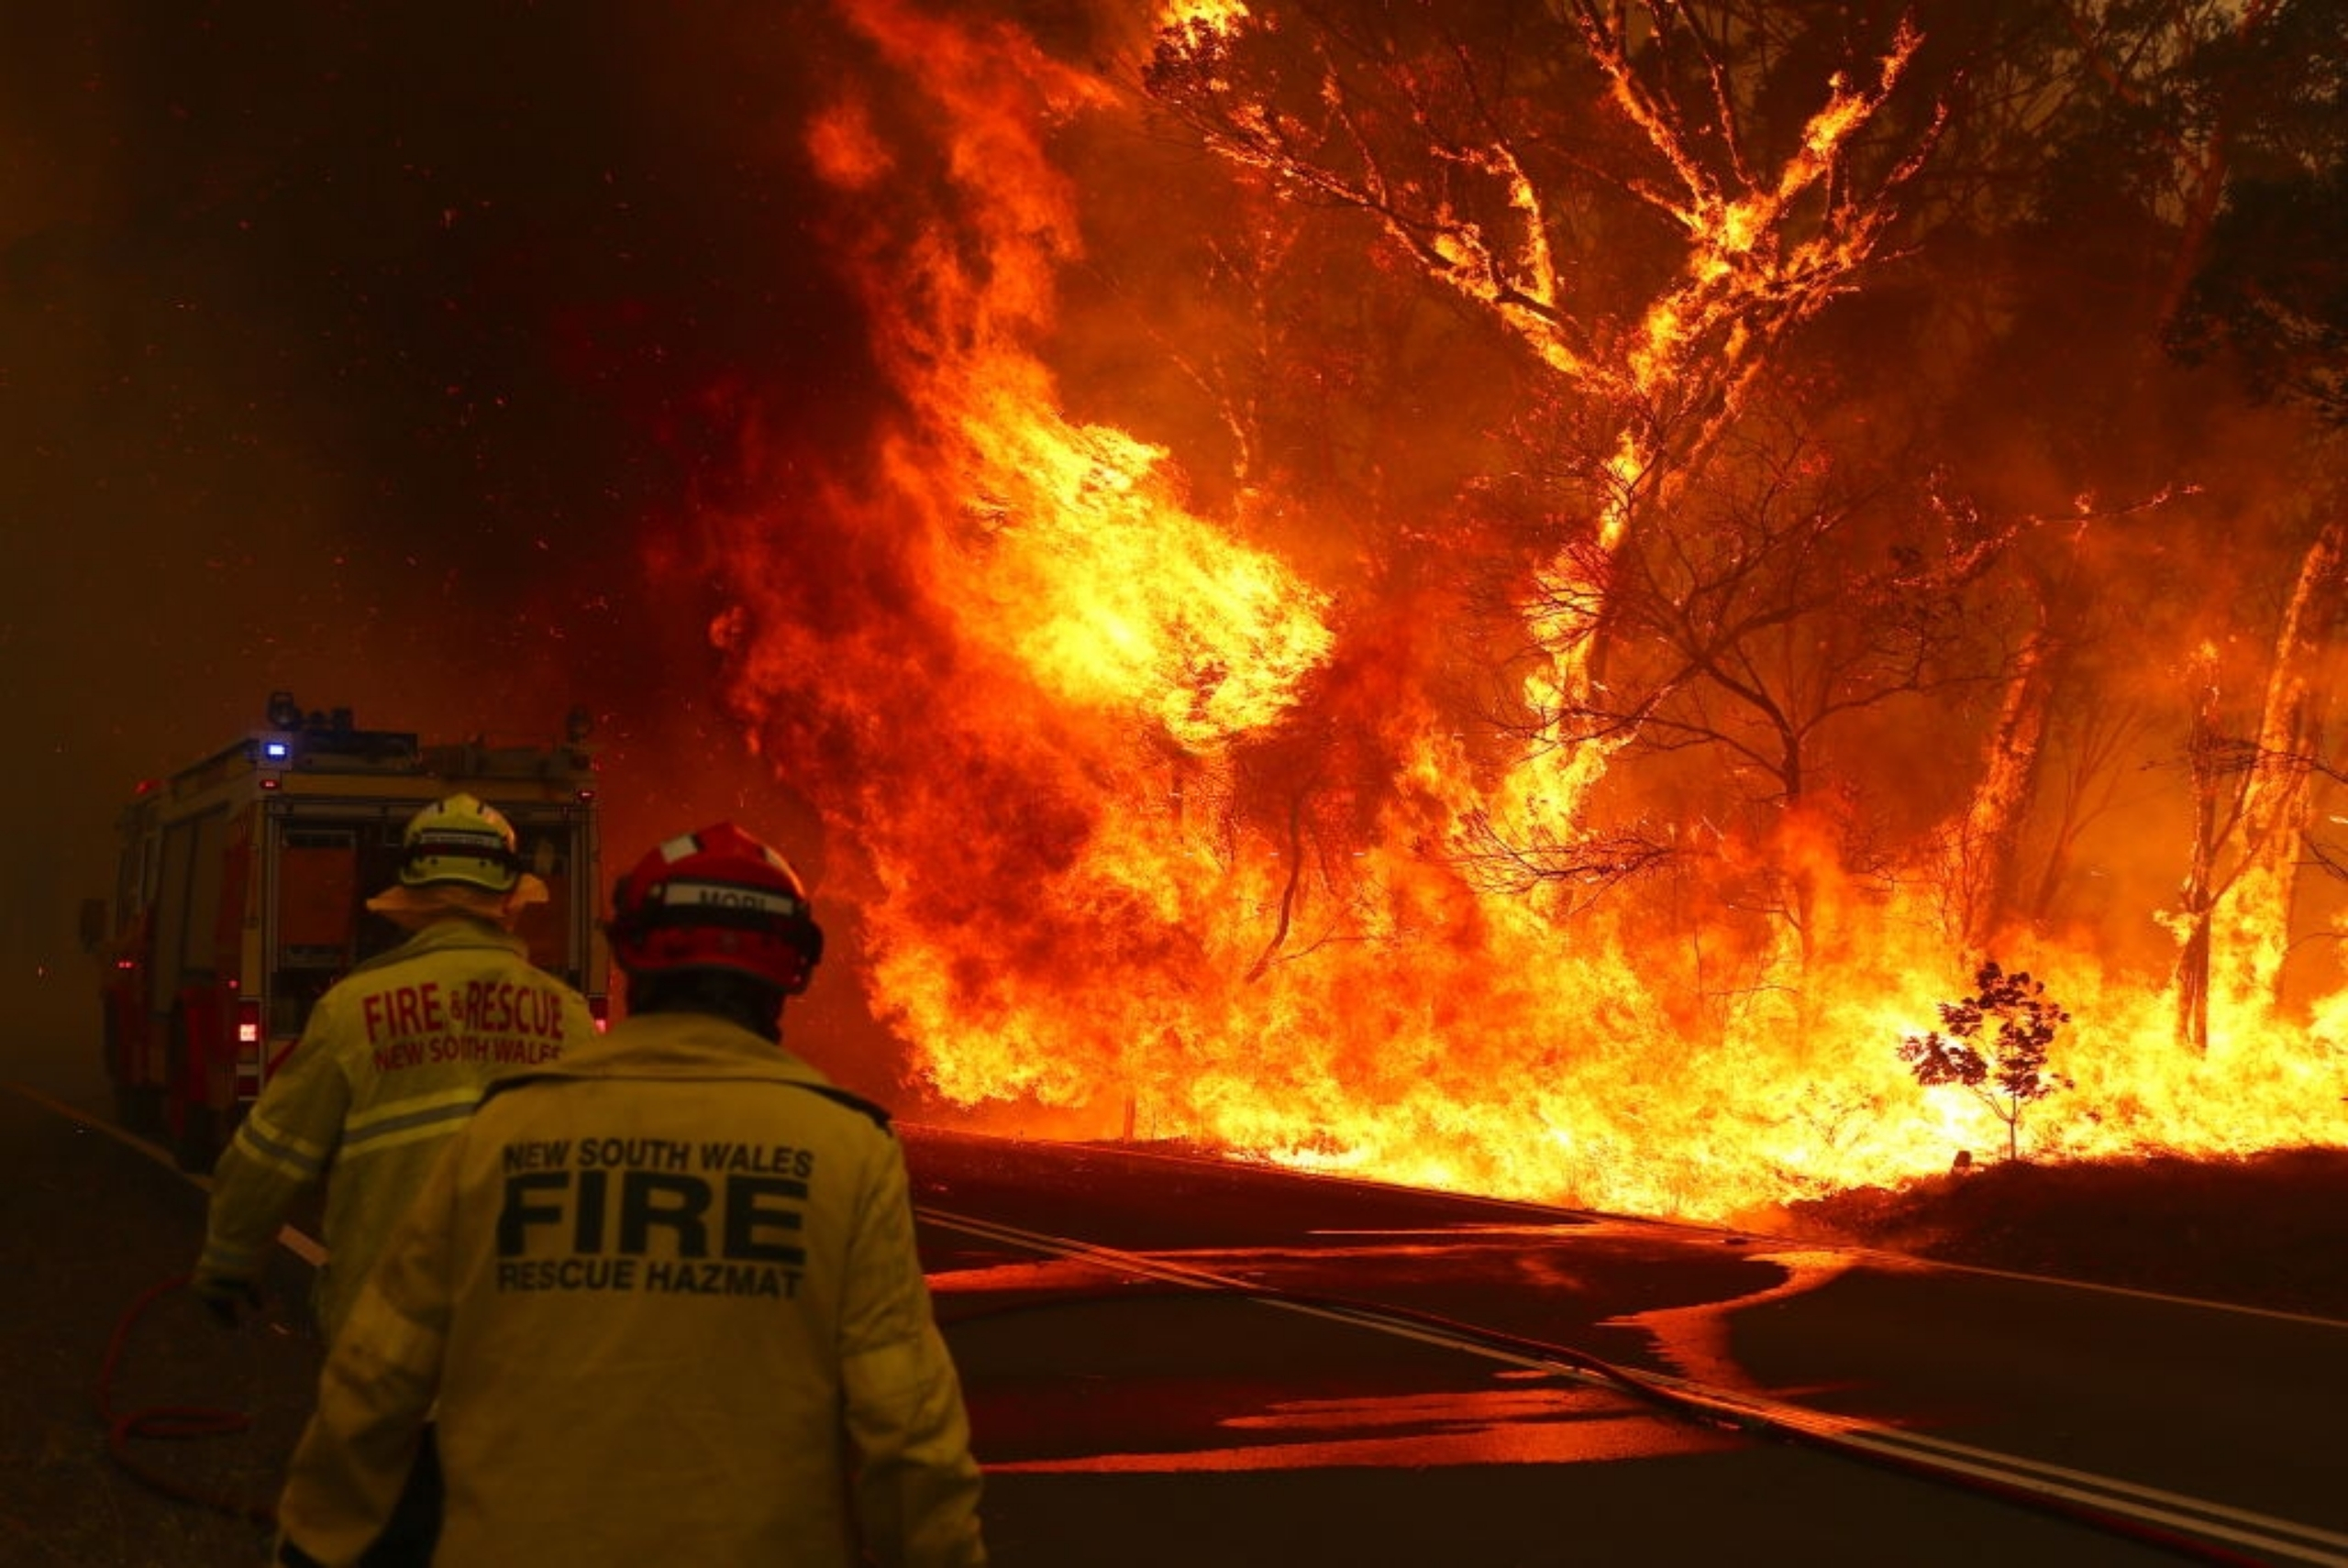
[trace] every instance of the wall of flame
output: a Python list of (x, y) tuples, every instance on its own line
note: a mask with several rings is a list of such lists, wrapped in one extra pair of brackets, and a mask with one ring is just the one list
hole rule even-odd
[[(1680, 889), (1671, 922), (1548, 887), (1494, 889), (1461, 864), (1460, 824), (1480, 814), (1568, 833), (1606, 761), (1598, 747), (1519, 758), (1472, 731), (1408, 592), (1308, 539), (1343, 534), (1344, 519), (1297, 517), (1297, 501), (1203, 483), (1181, 454), (1117, 421), (1114, 378), (1087, 370), (1083, 417), (1056, 365), (1099, 355), (1061, 323), (1063, 287), (1089, 266), (1083, 127), (1135, 114), (1107, 72), (1054, 58), (1021, 29), (889, 0), (852, 0), (844, 13), (876, 69), (846, 77), (807, 122), (803, 146), (832, 194), (816, 237), (859, 294), (893, 409), (868, 447), (799, 460), (785, 503), (714, 509), (732, 701), (771, 767), (822, 813), (830, 844), (829, 897), (854, 901), (864, 943), (856, 970), (934, 1101), (1004, 1130), (1191, 1140), (1318, 1168), (1620, 1209), (1722, 1218), (1811, 1192), (1945, 1169), (1956, 1150), (1999, 1151), (2003, 1128), (1962, 1089), (1920, 1089), (1895, 1054), (1970, 977), (1922, 862), (1906, 878), (1856, 877), (1813, 821), (1783, 823), (1767, 852), (1802, 867), (1818, 904), (1801, 941), (1714, 924), (1721, 888)], [(2074, 1016), (2058, 1057), (2077, 1086), (2030, 1110), (2028, 1143), (2039, 1153), (2231, 1152), (2338, 1137), (2344, 995), (2288, 1025), (2247, 985), (2217, 997), (2210, 1051), (2180, 1055), (2159, 977), (2123, 971), (2091, 944), (2044, 939), (2022, 953)], [(1722, 845), (1711, 874), (1733, 876), (1738, 846)]]

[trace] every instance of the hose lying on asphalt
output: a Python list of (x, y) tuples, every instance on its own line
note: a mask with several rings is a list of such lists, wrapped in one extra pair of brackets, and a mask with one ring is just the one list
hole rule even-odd
[(114, 1407), (114, 1383), (135, 1325), (154, 1303), (190, 1284), (190, 1276), (183, 1275), (164, 1279), (142, 1293), (118, 1319), (103, 1360), (95, 1388), (96, 1410), (104, 1430), (109, 1456), (126, 1472), (143, 1485), (171, 1498), (266, 1526), (274, 1526), (274, 1504), (234, 1498), (191, 1485), (143, 1462), (132, 1451), (135, 1441), (175, 1441), (238, 1434), (249, 1430), (254, 1420), (250, 1413), (207, 1407), (161, 1406), (118, 1412)]

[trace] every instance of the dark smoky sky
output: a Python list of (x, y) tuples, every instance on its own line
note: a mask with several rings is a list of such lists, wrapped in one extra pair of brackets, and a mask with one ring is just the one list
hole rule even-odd
[(183, 5), (94, 0), (0, 13), (0, 515), (6, 552), (0, 624), (9, 725), (0, 1076), (54, 1081), (93, 1061), (94, 979), (74, 940), (75, 907), (111, 882), (114, 812), (138, 779), (193, 759), (257, 724), (270, 690), (288, 688), (308, 707), (351, 706), (360, 724), (521, 741), (552, 734), (573, 702), (598, 717), (614, 865), (659, 834), (726, 814), (786, 839), (803, 823), (744, 752), (704, 631), (717, 602), (694, 516), (740, 501), (744, 431), (762, 426), (770, 469), (857, 443), (874, 397), (858, 308), (814, 243), (800, 132), (809, 90), (862, 64), (858, 48), (819, 5), (756, 0), (674, 7), (607, 2)]

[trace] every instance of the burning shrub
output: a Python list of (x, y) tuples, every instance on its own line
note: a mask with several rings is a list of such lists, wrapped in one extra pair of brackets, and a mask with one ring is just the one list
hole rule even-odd
[[(2021, 970), (2007, 975), (1994, 960), (1984, 959), (1976, 975), (1977, 994), (1955, 1003), (1937, 1004), (1944, 1030), (1905, 1037), (1899, 1053), (1923, 1087), (1959, 1083), (1977, 1096), (2008, 1128), (2008, 1160), (2018, 1158), (2019, 1129), (2025, 1106), (2074, 1085), (2069, 1077), (2048, 1070), (2048, 1050), (2059, 1027), (2069, 1021), (2069, 1014), (2046, 997), (2043, 985)], [(1987, 1057), (1975, 1043), (1993, 1021), (1996, 1027)]]

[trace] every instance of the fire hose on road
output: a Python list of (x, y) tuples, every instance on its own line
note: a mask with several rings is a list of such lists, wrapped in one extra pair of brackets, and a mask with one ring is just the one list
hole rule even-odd
[(273, 1504), (233, 1497), (186, 1484), (139, 1458), (133, 1445), (145, 1441), (175, 1441), (242, 1434), (254, 1425), (250, 1412), (200, 1406), (153, 1406), (124, 1411), (116, 1408), (115, 1386), (127, 1347), (138, 1322), (154, 1304), (190, 1285), (189, 1275), (167, 1277), (140, 1295), (119, 1317), (100, 1365), (94, 1391), (97, 1415), (105, 1433), (107, 1451), (116, 1464), (141, 1485), (168, 1497), (265, 1526), (274, 1526)]
[[(120, 1470), (156, 1494), (210, 1511), (266, 1527), (274, 1527), (274, 1500), (257, 1501), (185, 1482), (148, 1461), (140, 1445), (238, 1436), (250, 1431), (257, 1422), (253, 1412), (216, 1406), (169, 1404), (122, 1408), (117, 1392), (124, 1364), (139, 1325), (157, 1306), (191, 1286), (191, 1276), (182, 1272), (164, 1277), (139, 1293), (118, 1316), (103, 1353), (92, 1390), (108, 1456)], [(104, 1120), (23, 1086), (9, 1086), (15, 1094), (85, 1131), (107, 1138), (208, 1193), (209, 1180), (184, 1171), (164, 1150)], [(286, 1253), (315, 1268), (325, 1260), (325, 1248), (300, 1231), (288, 1227), (277, 1238)]]

